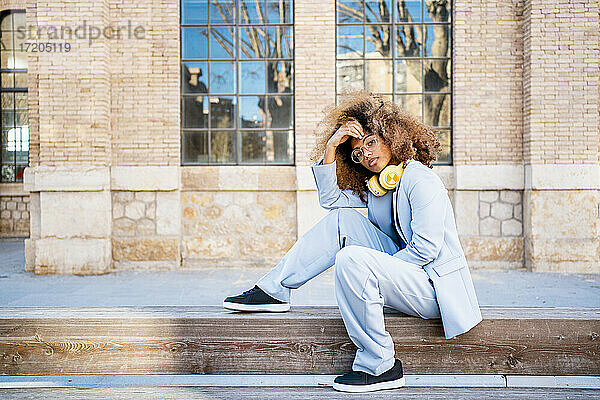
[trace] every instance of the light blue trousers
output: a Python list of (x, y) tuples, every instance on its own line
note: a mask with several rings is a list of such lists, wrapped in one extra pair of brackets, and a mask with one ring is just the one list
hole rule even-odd
[(299, 287), (335, 264), (335, 291), (339, 309), (350, 338), (358, 348), (352, 369), (378, 375), (394, 366), (394, 346), (391, 336), (385, 329), (383, 311), (385, 305), (410, 315), (427, 319), (440, 317), (435, 291), (425, 271), (421, 267), (392, 256), (400, 249), (397, 244), (359, 212), (350, 208), (339, 208), (331, 211), (302, 236), (298, 240), (277, 265), (256, 283), (259, 287), (274, 298), (289, 302), (291, 290)]

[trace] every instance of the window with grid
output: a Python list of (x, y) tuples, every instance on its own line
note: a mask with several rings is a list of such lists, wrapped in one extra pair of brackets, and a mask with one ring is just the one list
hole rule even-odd
[(21, 50), (21, 44), (25, 40), (24, 33), (17, 33), (17, 28), (25, 29), (25, 11), (5, 11), (0, 14), (0, 105), (1, 109), (0, 116), (1, 131), (0, 136), (0, 182), (22, 182), (24, 169), (28, 166), (29, 150), (27, 68), (26, 52)]
[(452, 100), (451, 67), (452, 54), (451, 45), (451, 0), (336, 0), (336, 35), (337, 39), (336, 62), (336, 90), (338, 94), (346, 90), (367, 89), (393, 101), (434, 128), (439, 134), (443, 149), (438, 156), (437, 164), (449, 164), (451, 160), (451, 106)]
[(293, 1), (287, 0), (181, 0), (181, 81), (182, 165), (199, 165), (230, 164), (291, 165), (294, 159), (293, 108), (294, 103), (293, 86)]

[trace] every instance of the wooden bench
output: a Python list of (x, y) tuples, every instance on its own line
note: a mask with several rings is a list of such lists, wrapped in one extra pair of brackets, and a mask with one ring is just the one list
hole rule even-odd
[[(0, 375), (115, 374), (336, 374), (346, 372), (350, 369), (356, 348), (349, 339), (338, 310), (334, 307), (292, 307), (292, 311), (280, 314), (228, 312), (219, 307), (202, 306), (198, 307), (96, 307), (74, 308), (0, 308)], [(402, 360), (406, 374), (502, 374), (525, 375), (600, 375), (600, 309), (564, 308), (526, 308), (482, 307), (483, 321), (469, 332), (450, 340), (444, 339), (441, 320), (424, 320), (386, 310), (386, 327), (393, 337), (397, 356)]]

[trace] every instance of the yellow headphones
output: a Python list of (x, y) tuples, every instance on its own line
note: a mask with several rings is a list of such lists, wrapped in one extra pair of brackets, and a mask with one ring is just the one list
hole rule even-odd
[(404, 167), (401, 165), (388, 165), (381, 171), (379, 175), (374, 175), (368, 180), (367, 185), (368, 188), (374, 195), (379, 197), (384, 195), (387, 191), (395, 188), (397, 184), (400, 180), (404, 170)]

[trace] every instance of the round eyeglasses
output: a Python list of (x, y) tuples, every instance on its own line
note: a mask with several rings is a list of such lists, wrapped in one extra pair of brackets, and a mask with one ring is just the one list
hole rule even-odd
[(364, 154), (362, 150), (363, 146), (367, 151), (372, 152), (377, 146), (378, 140), (376, 135), (372, 135), (365, 138), (363, 142), (364, 144), (359, 147), (355, 149), (351, 152), (351, 158), (353, 162), (357, 163), (361, 163), (364, 158)]

